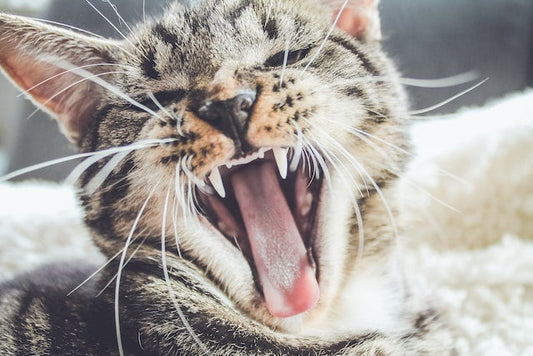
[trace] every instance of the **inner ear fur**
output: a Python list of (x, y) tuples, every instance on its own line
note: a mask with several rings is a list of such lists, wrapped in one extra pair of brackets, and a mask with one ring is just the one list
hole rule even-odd
[(336, 24), (337, 27), (357, 38), (364, 41), (377, 41), (382, 39), (381, 28), (378, 5), (379, 5), (379, 0), (349, 0), (347, 4), (342, 10), (343, 1), (339, 0), (327, 0), (333, 12), (333, 19), (336, 19), (340, 12), (339, 19)]
[(67, 69), (67, 64), (71, 67), (80, 67), (85, 71), (97, 76), (114, 70), (116, 43), (78, 34), (72, 31), (44, 24), (34, 20), (12, 15), (0, 14), (0, 66), (3, 71), (36, 105), (56, 118), (63, 133), (73, 142), (77, 142), (84, 133), (94, 112), (103, 95), (103, 89), (98, 85)]

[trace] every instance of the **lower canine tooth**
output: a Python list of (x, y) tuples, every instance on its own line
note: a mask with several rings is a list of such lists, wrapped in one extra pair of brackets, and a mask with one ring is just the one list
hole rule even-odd
[(288, 164), (287, 159), (287, 155), (288, 149), (278, 147), (274, 147), (276, 148), (273, 148), (274, 157), (277, 164), (280, 175), (284, 180), (287, 176)]
[(209, 177), (209, 179), (214, 188), (219, 195), (223, 198), (225, 198), (226, 194), (222, 179), (219, 171), (218, 167), (214, 167)]

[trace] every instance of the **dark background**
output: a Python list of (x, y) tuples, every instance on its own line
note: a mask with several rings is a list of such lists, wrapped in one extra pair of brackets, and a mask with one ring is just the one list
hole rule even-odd
[[(430, 113), (430, 115), (450, 113), (464, 106), (482, 105), (492, 99), (533, 86), (533, 0), (382, 0), (380, 6), (385, 49), (395, 61), (403, 76), (411, 78), (441, 78), (472, 71), (478, 72), (480, 80), (490, 78), (485, 84), (453, 102)], [(12, 171), (29, 165), (72, 154), (74, 149), (58, 132), (56, 123), (40, 112), (29, 120), (23, 120), (35, 110), (31, 104), (27, 103), (20, 106), (20, 122), (15, 131), (16, 139), (8, 150), (10, 161), (8, 171)], [(56, 0), (41, 17), (81, 27), (105, 36), (118, 37), (112, 27), (103, 21), (84, 0)], [(469, 87), (471, 83), (442, 89), (430, 89), (407, 87), (413, 109), (426, 108), (442, 101)], [(129, 24), (142, 20), (142, 0), (114, 0), (115, 5)], [(63, 180), (74, 164), (63, 165), (39, 171), (20, 178), (36, 177), (51, 180)], [(161, 13), (167, 1), (147, 0), (147, 12), (152, 15)], [(92, 2), (117, 25), (118, 19), (107, 3), (99, 1)], [(128, 32), (123, 24), (120, 30)]]

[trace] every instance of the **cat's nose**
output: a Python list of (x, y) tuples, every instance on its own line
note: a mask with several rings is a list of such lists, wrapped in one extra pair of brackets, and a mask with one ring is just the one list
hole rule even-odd
[(200, 118), (207, 122), (227, 136), (233, 139), (237, 147), (237, 152), (245, 152), (251, 148), (246, 140), (246, 132), (248, 128), (248, 122), (250, 118), (252, 109), (256, 99), (256, 93), (251, 91), (247, 91), (241, 93), (230, 99), (223, 101), (215, 101), (207, 100), (204, 104), (198, 111)]

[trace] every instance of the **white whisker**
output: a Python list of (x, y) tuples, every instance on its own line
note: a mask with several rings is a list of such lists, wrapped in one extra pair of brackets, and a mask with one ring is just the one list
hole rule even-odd
[(56, 57), (49, 57), (50, 63), (66, 70), (70, 70), (74, 73), (95, 83), (106, 89), (111, 93), (127, 101), (133, 105), (158, 118), (164, 121), (165, 120), (155, 112), (149, 108), (135, 100), (116, 87), (104, 80), (83, 69), (80, 69), (69, 62), (65, 61), (60, 58)]
[(267, 14), (264, 26), (266, 26), (270, 19), (272, 9), (274, 0), (271, 0), (269, 4), (268, 11), (267, 9)]
[[(102, 154), (102, 155), (107, 156), (127, 150), (129, 150), (130, 146), (122, 146), (95, 152), (77, 154), (40, 163), (14, 171), (1, 177), (0, 178), (0, 182), (4, 182), (35, 171), (63, 163)], [(176, 141), (173, 139), (164, 139), (162, 140), (154, 140), (140, 141), (131, 145), (139, 145), (134, 149), (141, 149), (151, 147), (163, 143)]]
[(119, 264), (118, 272), (116, 277), (115, 298), (115, 317), (116, 335), (119, 352), (120, 356), (124, 356), (124, 351), (122, 343), (122, 339), (120, 329), (119, 297), (120, 291), (120, 284), (122, 273), (123, 268), (126, 257), (128, 247), (133, 237), (133, 235), (147, 206), (150, 199), (151, 199), (160, 183), (159, 181), (157, 184), (155, 184), (152, 190), (143, 204), (133, 224), (129, 234), (126, 241), (125, 247), (123, 250)]
[[(179, 123), (180, 121), (180, 119), (166, 109), (154, 95), (152, 92), (150, 92), (147, 94), (150, 99), (155, 103), (157, 107), (172, 119)], [(165, 122), (166, 122), (166, 120), (162, 120)], [(179, 135), (183, 136), (182, 134)]]
[(472, 71), (467, 72), (452, 76), (435, 79), (428, 79), (406, 78), (399, 78), (400, 83), (404, 85), (416, 87), (427, 88), (444, 88), (456, 86), (464, 84), (470, 82), (479, 78), (479, 73)]
[(283, 63), (282, 69), (280, 77), (280, 84), (279, 82), (280, 88), (283, 84), (284, 78), (287, 66), (288, 60), (288, 56), (290, 48), (290, 42), (287, 38), (285, 45), (285, 49)]
[(150, 139), (137, 142), (130, 145), (117, 147), (89, 154), (90, 157), (85, 160), (75, 167), (69, 175), (64, 181), (68, 184), (74, 184), (88, 168), (100, 160), (111, 155), (123, 152), (129, 153), (138, 150), (147, 148), (166, 143), (173, 142), (177, 139)]
[[(107, 40), (105, 37), (93, 32), (74, 26), (64, 23), (45, 19), (37, 18), (30, 18), (32, 19), (39, 22), (55, 25), (65, 28), (71, 29), (90, 36), (98, 38), (103, 40)], [(121, 46), (117, 44), (110, 41), (106, 42), (112, 45), (112, 46), (120, 51), (124, 52), (126, 54), (131, 57), (133, 57), (133, 54)]]
[[(128, 258), (122, 267), (122, 271), (124, 269), (135, 256), (138, 251), (142, 247), (149, 236), (147, 234), (140, 242), (135, 249)], [(116, 279), (118, 275), (118, 271), (114, 275), (106, 284), (95, 296), (95, 298), (97, 298), (101, 296), (105, 291)], [(134, 237), (130, 243), (130, 245), (134, 243), (137, 239), (139, 237)], [(124, 248), (119, 251), (118, 255), (119, 255), (123, 252)], [(144, 230), (139, 233), (141, 236), (144, 231)]]
[(294, 121), (291, 122), (295, 129), (296, 133), (296, 137), (297, 141), (296, 145), (293, 150), (293, 154), (291, 159), (290, 162), (289, 170), (292, 172), (296, 171), (297, 168), (303, 153), (303, 134), (301, 129), (298, 124)]
[[(74, 70), (66, 70), (61, 72), (46, 79), (34, 85), (28, 89), (18, 94), (17, 97), (20, 97), (30, 92), (40, 86), (56, 78), (68, 73), (72, 72)], [(96, 64), (91, 64), (77, 67), (76, 69), (82, 69), (94, 67), (106, 66), (110, 66), (117, 67), (125, 69), (132, 69), (131, 66), (122, 65), (110, 63), (100, 63)], [(112, 73), (128, 74), (128, 72), (108, 72), (102, 74), (114, 74)]]
[(177, 213), (178, 215), (177, 206), (178, 202), (177, 200), (175, 186), (174, 187), (174, 194), (173, 203), (172, 218), (174, 233), (175, 241), (177, 252), (180, 258), (183, 258), (182, 253), (181, 255), (180, 243), (179, 239), (177, 217), (178, 219)]
[[(343, 146), (325, 132), (325, 138), (332, 143), (335, 147), (358, 171), (366, 176), (381, 200), (389, 218), (394, 235), (397, 239), (399, 236), (399, 234), (396, 222), (392, 213), (392, 210), (381, 189), (375, 181), (362, 164), (357, 161)], [(317, 129), (316, 125), (314, 129)]]
[(346, 79), (338, 79), (331, 83), (326, 83), (325, 87), (337, 87), (351, 85), (358, 83), (392, 82), (399, 81), (402, 85), (425, 88), (446, 88), (461, 85), (470, 82), (479, 78), (479, 74), (474, 71), (467, 72), (452, 76), (434, 79), (406, 78), (408, 77), (393, 78), (385, 76), (363, 76)]
[(30, 17), (29, 18), (36, 21), (45, 23), (55, 25), (62, 27), (67, 28), (95, 37), (102, 39), (105, 39), (105, 37), (93, 32), (75, 26), (60, 22), (45, 19)]
[[(471, 87), (455, 95), (450, 98), (430, 107), (422, 109), (409, 112), (408, 114), (413, 116), (423, 114), (437, 109), (449, 103), (466, 94), (480, 86), (489, 80), (489, 78), (487, 78), (482, 81)], [(419, 119), (421, 118), (417, 118), (415, 119)]]
[(101, 0), (109, 4), (119, 19), (119, 23), (122, 22), (126, 27), (131, 34), (133, 32), (132, 28), (131, 28), (120, 14), (116, 5), (115, 5), (109, 0)]
[(182, 181), (181, 169), (182, 163), (183, 158), (178, 161), (176, 165), (175, 193), (180, 207), (183, 215), (183, 219), (185, 224), (187, 224), (188, 218), (187, 210), (187, 206), (185, 194), (185, 185)]
[(167, 285), (168, 293), (177, 312), (184, 326), (187, 330), (196, 343), (202, 348), (205, 353), (208, 353), (208, 349), (202, 342), (199, 338), (194, 330), (187, 320), (173, 292), (168, 271), (167, 261), (166, 256), (166, 226), (168, 207), (170, 198), (171, 188), (170, 184), (167, 192), (163, 209), (162, 226), (161, 231), (161, 251), (162, 267), (165, 281)]
[(115, 31), (134, 48), (135, 48), (135, 45), (129, 40), (127, 36), (120, 31), (105, 15), (92, 4), (89, 0), (85, 0), (85, 2), (95, 10), (106, 22), (110, 24)]
[(84, 188), (86, 195), (91, 195), (100, 187), (122, 160), (133, 151), (126, 151), (117, 154), (111, 159), (109, 161), (89, 182)]
[[(108, 71), (110, 72), (106, 72), (97, 74), (92, 74), (88, 77), (87, 78), (83, 78), (68, 85), (54, 94), (45, 101), (44, 101), (42, 105), (45, 106), (52, 101), (57, 97), (75, 86), (87, 81), (93, 81), (99, 77), (112, 74), (127, 74), (127, 72), (121, 71)], [(32, 112), (27, 118), (28, 119), (32, 117), (34, 115), (39, 111), (39, 108), (38, 108)]]
[[(362, 198), (364, 196), (356, 180), (352, 175), (348, 168), (344, 164), (340, 158), (332, 152), (329, 153), (323, 150), (323, 154), (337, 172), (339, 172), (339, 176), (344, 182), (346, 186), (354, 185)], [(361, 261), (363, 256), (364, 250), (365, 237), (364, 232), (364, 225), (361, 211), (358, 204), (357, 199), (354, 195), (351, 195), (351, 203), (353, 207), (356, 217), (358, 228), (358, 250), (357, 261)], [(370, 195), (368, 188), (366, 184), (366, 180), (362, 178), (365, 185), (368, 195)], [(339, 164), (342, 169), (342, 172), (339, 168)], [(356, 168), (356, 169), (360, 175), (359, 169)]]
[(116, 258), (122, 253), (122, 250), (120, 250), (103, 264), (103, 265), (94, 272), (82, 282), (67, 294), (67, 297), (71, 295), (93, 278), (107, 266)]
[(348, 4), (349, 0), (345, 0), (338, 13), (330, 29), (319, 47), (315, 53), (305, 67), (304, 66), (303, 72), (305, 72), (316, 59), (320, 53), (324, 48), (329, 38), (333, 32), (341, 16), (345, 9)]
[(146, 23), (146, 0), (143, 0), (142, 3), (142, 11), (143, 19), (143, 23)]

